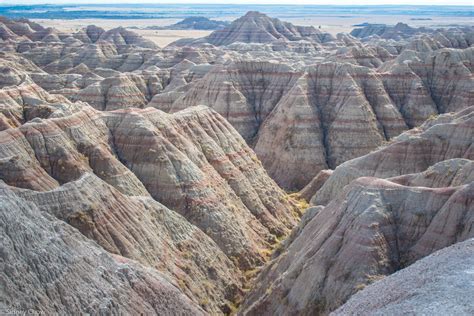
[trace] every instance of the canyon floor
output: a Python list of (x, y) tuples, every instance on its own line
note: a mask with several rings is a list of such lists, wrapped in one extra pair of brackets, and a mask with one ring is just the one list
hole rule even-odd
[(215, 26), (214, 30), (197, 29), (190, 19), (178, 30), (146, 29), (174, 24), (179, 19), (119, 20), (92, 19), (58, 20), (0, 18), (0, 313), (80, 314), (237, 315), (474, 315), (474, 81), (474, 24), (461, 16), (451, 20), (437, 16), (414, 19), (413, 15), (338, 17), (292, 17), (285, 21), (251, 10), (240, 17), (225, 16), (231, 23), (217, 26), (204, 18), (199, 27)]

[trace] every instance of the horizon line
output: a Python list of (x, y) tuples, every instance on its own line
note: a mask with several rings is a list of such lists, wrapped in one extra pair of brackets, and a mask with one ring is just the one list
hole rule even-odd
[(46, 2), (44, 3), (24, 3), (20, 4), (8, 3), (0, 3), (0, 7), (5, 6), (38, 6), (45, 5), (58, 6), (71, 5), (78, 6), (82, 5), (103, 6), (103, 5), (110, 6), (133, 5), (133, 6), (140, 5), (170, 5), (174, 6), (185, 5), (204, 5), (221, 6), (230, 5), (243, 6), (247, 5), (258, 6), (313, 6), (317, 7), (324, 6), (332, 7), (336, 6), (345, 7), (390, 7), (394, 6), (405, 7), (431, 7), (435, 6), (440, 7), (444, 6), (449, 7), (465, 7), (474, 8), (474, 4), (469, 5), (467, 4), (401, 4), (394, 3), (386, 4), (316, 4), (294, 3), (280, 3), (276, 4), (264, 3), (207, 3), (176, 3), (166, 2), (162, 3), (140, 2), (134, 2), (114, 3), (108, 2), (104, 3), (92, 2), (76, 3), (72, 2), (56, 3), (50, 3)]

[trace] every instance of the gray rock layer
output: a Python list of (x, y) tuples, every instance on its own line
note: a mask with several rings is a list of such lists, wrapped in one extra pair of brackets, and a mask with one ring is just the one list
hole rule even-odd
[(474, 305), (471, 299), (474, 294), (473, 284), (474, 278), (472, 271), (474, 264), (474, 239), (469, 239), (436, 252), (429, 256), (422, 259), (410, 266), (369, 286), (355, 295), (345, 304), (330, 315), (391, 315), (408, 314), (471, 315), (474, 311)]

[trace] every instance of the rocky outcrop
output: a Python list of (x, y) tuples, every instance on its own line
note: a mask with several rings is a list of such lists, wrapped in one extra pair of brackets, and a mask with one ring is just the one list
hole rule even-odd
[(414, 264), (369, 286), (355, 295), (345, 304), (330, 315), (359, 315), (364, 314), (379, 315), (412, 313), (417, 314), (429, 314), (434, 313), (447, 314), (468, 315), (472, 313), (474, 308), (471, 298), (474, 293), (472, 287), (468, 284), (474, 281), (470, 270), (474, 264), (472, 253), (474, 252), (474, 240), (470, 239), (446, 248), (420, 260)]
[[(157, 48), (157, 45), (150, 40), (145, 39), (138, 34), (132, 31), (126, 29), (122, 27), (118, 27), (107, 31), (101, 32), (96, 42), (101, 41), (112, 42), (116, 46), (120, 48), (120, 46), (128, 45), (132, 45), (145, 48)], [(90, 38), (95, 36), (95, 35), (90, 29), (85, 31)]]
[(404, 23), (399, 22), (395, 25), (391, 26), (383, 24), (368, 24), (362, 27), (353, 29), (350, 34), (353, 36), (361, 38), (372, 36), (378, 36), (382, 38), (398, 40), (409, 37), (422, 33), (430, 32), (431, 30), (423, 27), (419, 28), (414, 28)]
[[(205, 231), (212, 221), (217, 225), (230, 225), (225, 229), (217, 229), (208, 233), (215, 235), (216, 240), (224, 237), (227, 241), (218, 242), (228, 250), (228, 254), (239, 257), (242, 251), (248, 255), (241, 257), (243, 266), (251, 266), (262, 261), (258, 249), (272, 242), (272, 234), (283, 235), (295, 222), (290, 205), (284, 199), (284, 195), (265, 174), (257, 159), (240, 137), (222, 118), (204, 108), (193, 109), (171, 116), (152, 108), (141, 111), (100, 113), (86, 107), (73, 115), (51, 121), (36, 121), (2, 133), (3, 145), (0, 151), (9, 162), (2, 172), (2, 177), (8, 184), (36, 190), (52, 189), (59, 184), (70, 182), (91, 169), (98, 175), (111, 180), (110, 184), (122, 187), (123, 193), (136, 194), (133, 188), (126, 185), (130, 181), (137, 182), (135, 175), (154, 198), (203, 226)], [(17, 169), (23, 173), (23, 164), (31, 166), (27, 170), (37, 170), (42, 176), (28, 178), (12, 172)], [(240, 220), (249, 228), (237, 231), (231, 236), (224, 232), (236, 230), (235, 220)], [(217, 219), (209, 209), (224, 211)], [(236, 218), (235, 209), (245, 210), (240, 219)], [(230, 217), (228, 221), (220, 221), (225, 212)], [(237, 237), (243, 232), (248, 230), (249, 236)], [(249, 246), (249, 242), (255, 246), (254, 250)], [(145, 151), (147, 155), (136, 154)], [(252, 220), (254, 227), (248, 226)], [(51, 138), (47, 135), (58, 135)]]
[(470, 107), (465, 110), (454, 114), (446, 114), (425, 123), (420, 128), (411, 130), (394, 139), (392, 143), (377, 150), (367, 155), (347, 162), (336, 168), (331, 176), (312, 199), (313, 204), (326, 204), (336, 197), (343, 187), (356, 178), (365, 176), (383, 178), (390, 178), (424, 171), (438, 162), (456, 158), (463, 158), (473, 160), (474, 154), (472, 143), (474, 128), (474, 108)]
[[(374, 149), (388, 138), (397, 135), (407, 128), (402, 117), (385, 92), (382, 84), (375, 73), (370, 72), (367, 68), (337, 63), (322, 63), (310, 69), (275, 108), (259, 132), (257, 141), (254, 148), (269, 172), (284, 188), (302, 188), (321, 170), (335, 167), (345, 161), (362, 155)], [(295, 161), (295, 157), (299, 164), (291, 164), (290, 160)]]
[(2, 79), (4, 86), (0, 91), (0, 130), (18, 127), (22, 124), (35, 118), (47, 118), (53, 115), (56, 110), (72, 113), (76, 111), (77, 106), (71, 103), (61, 95), (55, 96), (49, 94), (36, 84), (29, 78), (9, 67), (8, 71), (4, 71), (4, 75)]
[(238, 298), (242, 287), (240, 273), (233, 263), (205, 233), (182, 217), (149, 197), (145, 189), (141, 197), (124, 195), (97, 176), (87, 172), (77, 180), (68, 183), (51, 191), (42, 192), (14, 189), (17, 195), (27, 201), (34, 203), (42, 212), (49, 213), (78, 229), (83, 235), (95, 241), (109, 253), (135, 260), (147, 266), (158, 270), (193, 301), (209, 312), (217, 313), (229, 308), (229, 304)]
[(426, 53), (418, 53), (408, 50), (404, 51), (398, 58), (382, 66), (380, 70), (384, 76), (384, 85), (388, 93), (399, 109), (410, 127), (418, 126), (428, 118), (427, 114), (430, 108), (436, 113), (456, 112), (472, 104), (474, 98), (473, 89), (474, 79), (471, 66), (474, 62), (474, 47), (462, 50), (452, 49), (443, 49)]
[(226, 67), (222, 66), (213, 69), (186, 92), (184, 96), (175, 101), (170, 108), (159, 107), (168, 112), (175, 112), (191, 106), (203, 104), (208, 105), (225, 117), (239, 132), (247, 141), (251, 141), (257, 133), (260, 126), (292, 85), (298, 77), (298, 73), (288, 66), (270, 62), (249, 62), (237, 62)]
[(260, 315), (296, 313), (303, 314), (325, 314), (341, 305), (352, 295), (370, 283), (404, 268), (435, 251), (474, 236), (471, 228), (474, 223), (472, 208), (474, 194), (472, 138), (473, 107), (454, 114), (446, 114), (425, 123), (418, 129), (407, 132), (394, 139), (393, 143), (365, 156), (351, 160), (336, 168), (311, 200), (312, 204), (328, 204), (324, 207), (308, 208), (309, 215), (293, 233), (282, 251), (261, 273), (241, 309), (241, 314)]
[(333, 170), (328, 169), (330, 170), (323, 170), (318, 173), (299, 193), (302, 198), (308, 201), (315, 195), (324, 184), (328, 178), (332, 175), (333, 171)]
[(157, 73), (145, 72), (141, 74), (121, 74), (98, 81), (87, 86), (76, 93), (68, 96), (73, 101), (82, 101), (87, 102), (95, 108), (101, 110), (113, 110), (131, 107), (143, 108), (151, 99), (155, 95), (163, 91), (168, 82), (169, 74), (165, 73)]
[(474, 236), (471, 228), (474, 220), (471, 207), (473, 200), (474, 185), (472, 182), (455, 187), (432, 188), (403, 186), (389, 181), (375, 178), (359, 178), (344, 188), (343, 192), (327, 206), (317, 213), (285, 251), (263, 270), (256, 282), (256, 286), (248, 296), (241, 310), (243, 314), (256, 315), (280, 315), (296, 313), (305, 315), (324, 314), (336, 308), (346, 301), (351, 295), (372, 282), (405, 267), (439, 249)]
[(310, 40), (318, 43), (330, 41), (334, 39), (329, 33), (324, 33), (312, 27), (296, 26), (290, 23), (268, 17), (264, 14), (254, 11), (249, 11), (246, 15), (236, 20), (224, 29), (215, 31), (206, 38), (206, 41), (216, 46), (227, 45), (235, 42), (252, 43), (267, 43), (280, 40), (289, 41)]
[(5, 311), (32, 312), (49, 314), (60, 313), (156, 313), (190, 315), (204, 315), (205, 311), (179, 291), (178, 287), (164, 275), (133, 260), (109, 253), (68, 224), (55, 218), (47, 212), (43, 212), (34, 204), (20, 197), (11, 189), (2, 184), (0, 190), (0, 235), (2, 239), (2, 269), (0, 273), (3, 284), (0, 290), (0, 308)]
[(264, 268), (243, 305), (240, 313), (253, 315), (288, 314), (325, 314), (337, 308), (352, 295), (367, 285), (387, 275), (391, 274), (440, 249), (473, 237), (472, 225), (474, 219), (472, 209), (474, 186), (473, 177), (472, 126), (472, 107), (455, 114), (447, 114), (427, 122), (418, 129), (407, 132), (396, 138), (393, 143), (365, 156), (351, 160), (336, 168), (312, 199), (311, 203), (328, 205), (308, 208), (309, 214), (295, 230), (273, 261)]
[(348, 160), (368, 153), (408, 129), (419, 125), (433, 115), (460, 110), (472, 103), (472, 90), (474, 82), (470, 65), (473, 57), (473, 49), (463, 50), (445, 49), (424, 53), (407, 50), (395, 59), (388, 58), (377, 70), (357, 65), (362, 61), (351, 63), (323, 62), (302, 71), (274, 62), (235, 62), (229, 65), (216, 67), (199, 80), (190, 84), (188, 89), (171, 99), (158, 96), (153, 105), (170, 113), (194, 105), (207, 104), (225, 117), (253, 147), (265, 167), (278, 184), (288, 189), (301, 189), (321, 170), (335, 167)]
[[(299, 212), (296, 206), (268, 176), (255, 155), (240, 136), (221, 116), (205, 107), (193, 108), (171, 115), (153, 108), (100, 112), (83, 103), (72, 103), (63, 98), (55, 99), (36, 85), (35, 96), (45, 98), (29, 104), (34, 111), (48, 101), (48, 115), (25, 119), (21, 115), (15, 124), (8, 125), (0, 134), (0, 177), (21, 198), (77, 228), (85, 236), (96, 241), (106, 251), (135, 260), (164, 274), (188, 297), (205, 311), (213, 313), (229, 312), (235, 302), (240, 300), (244, 284), (242, 271), (256, 268), (266, 260), (269, 248), (296, 224)], [(11, 105), (6, 107), (9, 113), (18, 108), (21, 114), (27, 106), (17, 99), (12, 99)], [(4, 88), (2, 92), (13, 94)]]
[(377, 24), (372, 24), (368, 23), (360, 27), (357, 27), (351, 31), (350, 35), (355, 37), (364, 39), (379, 38), (391, 40), (400, 41), (422, 36), (429, 35), (434, 42), (441, 47), (460, 48), (468, 48), (473, 44), (472, 37), (473, 27), (469, 26), (445, 29), (436, 29), (424, 27), (411, 27), (404, 23), (399, 22), (395, 25)]

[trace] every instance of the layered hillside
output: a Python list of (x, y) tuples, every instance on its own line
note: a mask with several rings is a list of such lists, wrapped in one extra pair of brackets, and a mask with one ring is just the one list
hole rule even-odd
[(0, 273), (4, 282), (0, 293), (1, 297), (0, 306), (3, 310), (19, 310), (30, 309), (40, 313), (52, 314), (79, 311), (93, 314), (106, 313), (157, 313), (191, 315), (204, 315), (205, 313), (198, 305), (181, 293), (178, 288), (164, 275), (135, 261), (116, 255), (112, 255), (69, 225), (40, 210), (36, 205), (18, 196), (8, 187), (2, 184), (0, 206), (0, 231), (2, 242), (3, 269)]
[(203, 16), (196, 17), (189, 17), (182, 20), (174, 24), (162, 27), (160, 26), (149, 26), (145, 29), (162, 30), (164, 29), (169, 30), (219, 30), (224, 28), (230, 24), (228, 21), (215, 20), (207, 18)]
[[(243, 305), (240, 313), (252, 315), (326, 314), (340, 306), (352, 295), (367, 285), (397, 271), (434, 252), (450, 245), (473, 237), (474, 214), (472, 206), (474, 199), (474, 153), (472, 149), (474, 109), (472, 107), (460, 113), (442, 116), (435, 122), (427, 122), (418, 132), (407, 132), (395, 139), (394, 143), (376, 152), (347, 162), (336, 169), (311, 201), (317, 204), (327, 201), (327, 206), (312, 209), (309, 216), (271, 263), (264, 268)], [(363, 163), (377, 163), (365, 170)]]
[(472, 143), (474, 128), (474, 110), (472, 106), (462, 111), (454, 114), (445, 114), (435, 119), (429, 120), (419, 128), (411, 130), (394, 139), (390, 144), (362, 157), (347, 162), (335, 169), (333, 174), (312, 199), (315, 204), (327, 204), (334, 198), (343, 187), (359, 177), (371, 177), (384, 178), (397, 177), (402, 175), (422, 172), (437, 163), (447, 159), (460, 158), (472, 159), (474, 153)]
[(419, 125), (433, 115), (460, 110), (473, 103), (474, 79), (471, 66), (474, 61), (474, 50), (470, 48), (465, 50), (445, 49), (425, 53), (406, 50), (396, 58), (383, 63), (376, 71), (368, 67), (335, 61), (320, 63), (301, 71), (280, 63), (239, 61), (228, 65), (216, 67), (194, 83), (190, 84), (190, 88), (172, 103), (155, 101), (153, 105), (168, 112), (174, 112), (193, 105), (207, 104), (225, 117), (253, 147), (271, 176), (282, 186), (288, 189), (302, 188), (320, 171), (329, 168), (333, 169), (345, 161), (368, 153), (402, 132)]
[[(370, 284), (391, 275), (403, 282), (419, 269), (415, 263), (438, 250), (473, 237), (474, 134), (474, 53), (472, 28), (416, 29), (403, 25), (379, 30), (369, 28), (359, 34), (338, 34), (335, 38), (313, 27), (300, 27), (251, 11), (222, 30), (201, 39), (181, 40), (163, 48), (124, 28), (107, 29), (89, 25), (70, 34), (29, 21), (0, 19), (0, 214), (4, 286), (0, 287), (0, 309), (37, 311), (47, 313), (206, 315), (236, 314), (263, 315), (325, 315), (342, 306), (355, 292), (368, 288), (337, 313), (387, 312), (413, 304), (425, 312), (420, 296), (400, 296), (398, 301), (373, 299), (373, 305), (363, 303), (374, 294)], [(453, 297), (445, 294), (446, 283), (460, 279), (438, 278), (440, 302), (451, 302)], [(304, 189), (288, 196), (279, 186), (289, 191)]]
[[(320, 170), (333, 169), (345, 161), (368, 153), (406, 130), (418, 126), (431, 116), (459, 110), (471, 104), (473, 99), (473, 51), (470, 47), (472, 32), (469, 28), (442, 30), (422, 29), (398, 42), (382, 39), (372, 39), (362, 42), (348, 34), (341, 34), (330, 41), (318, 41), (301, 35), (303, 31), (299, 28), (255, 12), (249, 13), (229, 26), (235, 36), (244, 24), (251, 34), (259, 34), (259, 28), (267, 28), (270, 33), (278, 31), (264, 43), (239, 41), (221, 45), (217, 48), (200, 40), (162, 49), (147, 45), (143, 40), (123, 29), (106, 30), (91, 26), (72, 34), (49, 30), (58, 35), (56, 40), (44, 41), (41, 36), (28, 35), (34, 40), (19, 42), (13, 37), (4, 47), (11, 49), (4, 55), (20, 64), (33, 63), (36, 68), (26, 71), (33, 82), (55, 95), (65, 96), (73, 101), (85, 101), (98, 110), (111, 110), (134, 107), (154, 107), (172, 113), (190, 106), (201, 105), (209, 106), (225, 117), (254, 149), (272, 178), (281, 186), (289, 190), (302, 189)], [(10, 31), (18, 29), (15, 22), (8, 21)]]
[(448, 29), (433, 29), (425, 27), (411, 27), (404, 23), (397, 23), (396, 25), (374, 24), (367, 24), (362, 27), (355, 28), (350, 34), (355, 37), (364, 39), (371, 38), (379, 38), (399, 41), (412, 38), (420, 35), (429, 34), (436, 40), (440, 40), (444, 43), (449, 43), (453, 46), (448, 46), (446, 47), (463, 48), (470, 47), (473, 43), (472, 26), (466, 26), (459, 29), (454, 28)]
[[(2, 109), (2, 130), (0, 134), (0, 175), (8, 191), (12, 191), (28, 204), (75, 227), (85, 236), (95, 241), (107, 252), (135, 260), (166, 275), (179, 290), (206, 311), (214, 313), (229, 311), (242, 294), (244, 284), (243, 271), (253, 269), (265, 261), (269, 250), (279, 237), (286, 235), (296, 222), (299, 210), (267, 175), (255, 155), (236, 131), (220, 115), (205, 107), (196, 107), (171, 115), (153, 108), (124, 110), (113, 112), (99, 112), (85, 103), (72, 103), (64, 98), (54, 98), (27, 77), (16, 87), (6, 87), (2, 89), (7, 101)], [(76, 311), (86, 311), (86, 305), (71, 306)]]
[(217, 46), (228, 45), (236, 42), (249, 43), (268, 43), (278, 40), (289, 41), (310, 40), (318, 43), (330, 41), (334, 39), (329, 33), (324, 33), (314, 27), (296, 26), (290, 23), (282, 21), (278, 19), (271, 18), (264, 14), (254, 11), (247, 12), (247, 14), (231, 23), (230, 25), (221, 30), (217, 30), (210, 34), (205, 40), (209, 43)]

